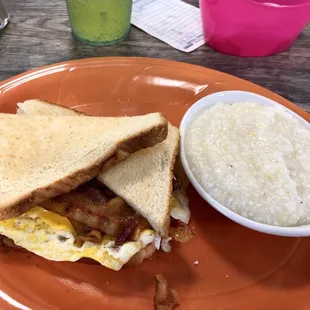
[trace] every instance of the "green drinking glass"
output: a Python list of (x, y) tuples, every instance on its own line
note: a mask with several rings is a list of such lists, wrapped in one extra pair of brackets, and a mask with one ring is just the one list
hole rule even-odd
[(132, 4), (132, 0), (66, 0), (69, 18), (73, 36), (78, 40), (84, 43), (92, 45), (111, 45), (119, 42), (125, 39), (129, 33), (130, 27)]

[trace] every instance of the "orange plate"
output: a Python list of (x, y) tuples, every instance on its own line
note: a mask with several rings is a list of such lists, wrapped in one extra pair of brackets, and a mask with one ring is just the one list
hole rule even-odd
[[(138, 267), (115, 272), (94, 264), (76, 263), (58, 263), (45, 260), (30, 254), (13, 252), (0, 254), (0, 309), (11, 309), (10, 303), (21, 309), (131, 309), (140, 310), (151, 309), (154, 291), (154, 273), (161, 273), (167, 278), (171, 286), (179, 291), (181, 298), (181, 309), (225, 309), (230, 310), (255, 309), (310, 309), (310, 242), (308, 238), (287, 238), (267, 235), (250, 230), (232, 222), (217, 212), (198, 196), (199, 195), (190, 187), (189, 194), (192, 217), (191, 226), (196, 236), (189, 244), (173, 245), (173, 252), (169, 254), (158, 252), (155, 256)], [(74, 61), (46, 67), (15, 77), (0, 84), (0, 112), (15, 112), (17, 102), (32, 98), (39, 98), (73, 107), (92, 115), (134, 115), (157, 111), (163, 111), (172, 123), (178, 126), (183, 115), (190, 105), (202, 97), (213, 92), (225, 90), (247, 90), (269, 97), (292, 109), (309, 121), (309, 115), (293, 104), (279, 96), (265, 89), (235, 77), (211, 70), (191, 65), (162, 60), (127, 58), (99, 58)]]

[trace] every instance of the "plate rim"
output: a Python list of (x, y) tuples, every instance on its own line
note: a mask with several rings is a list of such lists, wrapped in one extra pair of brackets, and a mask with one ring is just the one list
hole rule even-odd
[[(282, 96), (269, 89), (247, 80), (221, 71), (198, 65), (185, 62), (160, 58), (141, 57), (131, 56), (108, 56), (104, 57), (91, 57), (79, 59), (68, 60), (50, 64), (31, 69), (16, 75), (0, 82), (0, 98), (4, 88), (15, 87), (23, 83), (42, 76), (53, 74), (53, 72), (62, 71), (74, 66), (81, 67), (88, 67), (90, 64), (95, 65), (103, 65), (116, 63), (119, 64), (137, 64), (169, 66), (182, 69), (204, 73), (212, 72), (223, 77), (224, 80), (229, 79), (237, 80), (250, 86), (255, 88), (255, 90), (251, 91), (261, 96), (261, 92), (265, 93), (264, 96), (268, 97), (273, 96), (275, 101), (280, 101), (280, 104), (284, 103), (290, 109), (294, 108), (294, 111), (304, 118), (304, 114), (309, 117), (310, 113), (298, 105)], [(220, 80), (215, 82), (221, 82)]]
[[(169, 66), (178, 69), (182, 69), (194, 71), (206, 74), (213, 72), (220, 76), (223, 76), (223, 80), (233, 79), (249, 86), (254, 86), (255, 90), (252, 92), (259, 93), (260, 92), (278, 99), (282, 102), (285, 102), (289, 105), (295, 106), (297, 110), (309, 113), (298, 106), (291, 102), (287, 99), (275, 93), (268, 89), (246, 80), (220, 71), (197, 65), (171, 60), (157, 58), (131, 57), (95, 57), (93, 58), (86, 58), (82, 59), (65, 61), (47, 65), (29, 70), (2, 81), (0, 81), (0, 100), (2, 90), (7, 86), (12, 85), (12, 87), (18, 87), (18, 82), (21, 84), (32, 79), (39, 78), (40, 72), (46, 72), (46, 75), (53, 74), (57, 68), (62, 69), (67, 69), (73, 66), (80, 67), (85, 65), (86, 66), (91, 63), (94, 65), (109, 64), (121, 64), (119, 63), (136, 65), (140, 64), (149, 65)], [(2, 301), (1, 297), (0, 301)]]

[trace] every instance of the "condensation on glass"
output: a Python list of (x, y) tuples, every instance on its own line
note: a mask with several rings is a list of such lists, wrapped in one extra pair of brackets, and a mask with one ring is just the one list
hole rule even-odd
[(5, 8), (2, 0), (0, 0), (0, 30), (4, 28), (8, 23), (10, 19), (9, 14), (8, 14), (6, 9)]

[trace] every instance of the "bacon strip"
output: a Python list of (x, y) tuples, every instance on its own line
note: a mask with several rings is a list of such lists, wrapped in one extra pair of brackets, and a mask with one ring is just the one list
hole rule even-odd
[(115, 241), (115, 246), (122, 246), (125, 242), (130, 240), (134, 232), (138, 227), (138, 220), (133, 218), (128, 222), (127, 226), (123, 228), (123, 229), (118, 235)]
[(155, 310), (170, 310), (174, 309), (180, 305), (180, 299), (178, 294), (177, 291), (168, 287), (168, 283), (166, 279), (161, 275), (156, 273), (155, 277), (156, 285), (156, 291), (154, 299), (154, 306)]
[(146, 247), (142, 249), (137, 253), (133, 256), (131, 258), (126, 264), (125, 267), (134, 267), (139, 265), (145, 260), (149, 258), (153, 255), (156, 250), (155, 244), (153, 243), (151, 243), (146, 246)]
[(83, 185), (77, 189), (68, 193), (42, 203), (40, 206), (46, 209), (68, 218), (70, 221), (80, 223), (89, 230), (94, 229), (99, 230), (105, 234), (112, 236), (118, 236), (121, 232), (135, 216), (136, 212), (130, 207), (126, 203), (122, 198), (118, 197), (110, 198), (111, 194), (107, 194), (110, 196), (109, 199), (104, 191), (95, 188), (88, 185)]
[(85, 241), (91, 241), (99, 244), (103, 236), (99, 239), (89, 235), (94, 231), (103, 233), (116, 238), (115, 246), (120, 246), (130, 240), (137, 240), (141, 229), (150, 227), (148, 222), (138, 214), (121, 198), (116, 195), (103, 185), (95, 181), (91, 181), (68, 193), (42, 203), (41, 207), (64, 216), (70, 220), (76, 231), (77, 236), (75, 241), (75, 245), (81, 247)]

